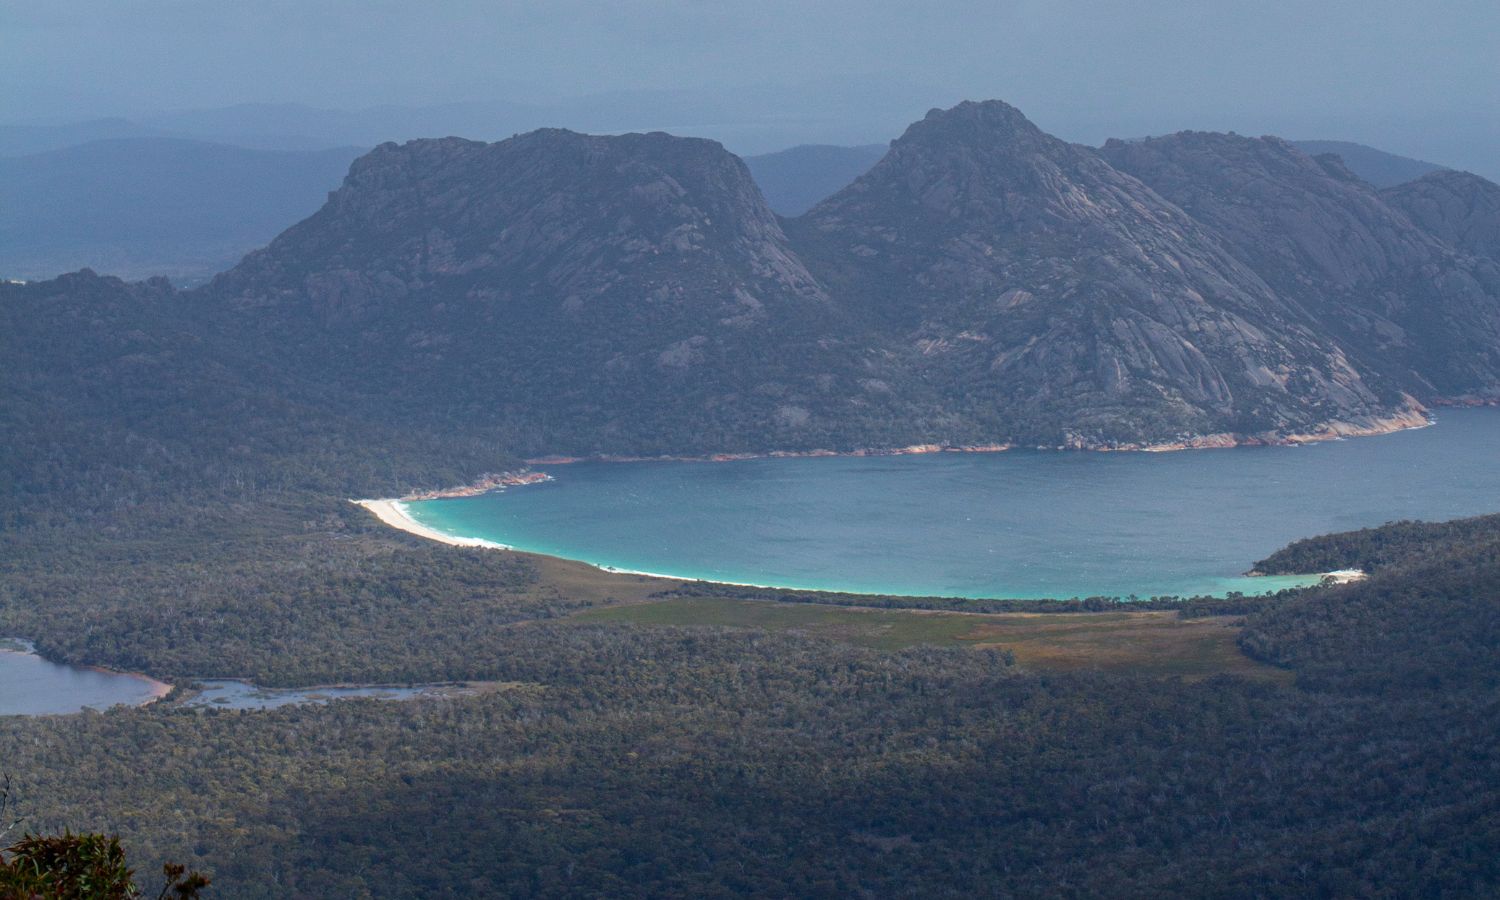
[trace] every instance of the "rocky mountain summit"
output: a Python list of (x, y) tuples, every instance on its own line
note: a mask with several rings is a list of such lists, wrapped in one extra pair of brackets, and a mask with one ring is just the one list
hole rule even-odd
[[(827, 298), (788, 247), (775, 216), (765, 206), (742, 163), (714, 142), (655, 134), (600, 137), (546, 129), (494, 144), (452, 138), (383, 145), (357, 161), (324, 208), (217, 280), (217, 292), (307, 305), (327, 320), (362, 318), (419, 293), (462, 285), (478, 300), (502, 310), (512, 302), (531, 304), (538, 313), (551, 305), (582, 320), (608, 315), (621, 296), (650, 283), (661, 306), (715, 304), (711, 311), (743, 322), (765, 318), (764, 303), (820, 303)], [(687, 294), (690, 286), (715, 279), (737, 279), (751, 296)]]
[(819, 205), (793, 227), (800, 248), (838, 297), (869, 312), (969, 416), (1030, 442), (1089, 446), (1198, 439), (1217, 432), (1245, 436), (1310, 431), (1337, 419), (1356, 431), (1409, 406), (1398, 394), (1366, 380), (1332, 340), (1312, 329), (1306, 316), (1232, 255), (1217, 235), (1136, 179), (1113, 168), (1095, 152), (1048, 136), (1011, 106), (991, 101), (932, 112), (894, 143), (888, 155), (855, 184)]
[(772, 445), (829, 442), (883, 405), (912, 405), (894, 392), (871, 395), (859, 387), (869, 348), (848, 341), (855, 329), (797, 255), (740, 160), (714, 142), (655, 133), (603, 137), (547, 129), (492, 144), (450, 138), (383, 145), (358, 161), (324, 208), (213, 282), (202, 300), (225, 335), (258, 329), (288, 366), (311, 366), (319, 378), (378, 393), (414, 417), (441, 411), (446, 423), (499, 425), (524, 452), (592, 453), (748, 449), (752, 440)]
[[(770, 210), (743, 163), (714, 142), (653, 133), (595, 137), (551, 128), (492, 144), (451, 138), (382, 145), (358, 160), (322, 209), (198, 291), (153, 292), (146, 331), (165, 321), (246, 396), (284, 394), (347, 418), (530, 455), (665, 455), (1011, 444), (1052, 447), (1212, 446), (1374, 432), (1423, 422), (1422, 404), (1500, 398), (1500, 264), (1494, 260), (1494, 184), (1447, 171), (1379, 192), (1329, 155), (1313, 157), (1280, 140), (1190, 133), (1093, 149), (1057, 140), (1002, 102), (938, 109), (910, 127), (870, 171), (802, 216), (781, 220)], [(38, 316), (77, 304), (35, 305)]]

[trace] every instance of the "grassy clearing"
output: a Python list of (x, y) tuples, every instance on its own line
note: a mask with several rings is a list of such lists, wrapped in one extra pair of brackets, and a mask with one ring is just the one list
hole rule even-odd
[(643, 625), (740, 627), (805, 634), (889, 650), (920, 644), (1006, 648), (1023, 668), (1059, 671), (1095, 670), (1202, 678), (1220, 673), (1283, 681), (1287, 674), (1249, 659), (1235, 645), (1238, 621), (1223, 618), (1179, 619), (1175, 612), (1039, 613), (972, 614), (835, 607), (810, 604), (714, 599), (678, 598), (596, 609), (575, 615), (576, 620), (626, 622)]
[(659, 592), (682, 586), (683, 582), (677, 580), (609, 572), (589, 564), (540, 554), (517, 553), (533, 563), (538, 571), (538, 590), (552, 591), (572, 599), (601, 604), (624, 603), (639, 603)]

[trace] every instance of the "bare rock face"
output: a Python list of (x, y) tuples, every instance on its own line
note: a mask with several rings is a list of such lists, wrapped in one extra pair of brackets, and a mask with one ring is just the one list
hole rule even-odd
[[(841, 340), (847, 329), (823, 288), (796, 256), (741, 161), (712, 141), (648, 134), (601, 137), (545, 129), (491, 145), (453, 138), (383, 145), (359, 160), (324, 208), (215, 281), (207, 292), (243, 326), (261, 327), (301, 361), (319, 354), (332, 379), (364, 383), (421, 408), (455, 407), (462, 418), (508, 422), (523, 448), (585, 452), (647, 447), (669, 453), (706, 440), (812, 442), (849, 411), (843, 397), (856, 393), (857, 352)], [(810, 412), (799, 418), (779, 414), (789, 402)]]
[[(1135, 176), (1222, 237), (1234, 254), (1282, 297), (1304, 310), (1316, 331), (1338, 342), (1361, 371), (1378, 374), (1405, 391), (1431, 401), (1500, 394), (1500, 271), (1492, 261), (1473, 259), (1415, 221), (1385, 195), (1352, 176), (1336, 157), (1310, 157), (1282, 139), (1186, 132), (1137, 142), (1110, 141), (1100, 152), (1114, 167)], [(1450, 207), (1452, 233), (1483, 230), (1462, 222)], [(1426, 176), (1446, 185), (1456, 172)]]
[(1444, 170), (1382, 191), (1381, 195), (1388, 203), (1404, 212), (1413, 222), (1438, 239), (1463, 252), (1500, 260), (1500, 185), (1468, 172)]
[(1193, 446), (1371, 432), (1421, 421), (1421, 402), (1500, 396), (1500, 264), (1487, 257), (1489, 213), (1456, 205), (1468, 187), (1424, 179), (1408, 193), (1381, 195), (1331, 156), (1313, 158), (1278, 140), (1190, 134), (1093, 150), (1047, 136), (1011, 106), (989, 101), (929, 113), (857, 182), (796, 219), (780, 221), (768, 208), (742, 163), (714, 142), (655, 134), (597, 137), (549, 129), (490, 144), (452, 138), (383, 145), (359, 160), (322, 210), (183, 301), (205, 343), (252, 358), (360, 416), (396, 417), (527, 455), (670, 454), (1008, 444), (1081, 447)]
[(777, 220), (765, 206), (741, 163), (714, 142), (657, 134), (599, 137), (546, 129), (492, 145), (453, 138), (384, 145), (356, 161), (344, 183), (320, 212), (290, 230), (217, 281), (217, 292), (249, 301), (307, 303), (326, 319), (358, 318), (425, 292), (462, 290), (487, 299), (524, 305), (535, 315), (563, 311), (583, 321), (609, 317), (614, 305), (633, 302), (644, 288), (665, 304), (693, 302), (702, 311), (745, 323), (767, 313), (765, 304), (815, 305), (825, 300), (821, 288), (789, 251)]
[(1077, 445), (1109, 445), (1226, 432), (1246, 435), (1297, 430), (1334, 419), (1370, 417), (1407, 404), (1397, 392), (1363, 378), (1335, 343), (1313, 331), (1306, 316), (1227, 250), (1215, 234), (1138, 180), (1116, 170), (1094, 152), (1050, 137), (1004, 103), (989, 101), (933, 112), (911, 127), (872, 171), (789, 226), (800, 251), (838, 299), (893, 334), (897, 346), (965, 412), (1010, 439)]

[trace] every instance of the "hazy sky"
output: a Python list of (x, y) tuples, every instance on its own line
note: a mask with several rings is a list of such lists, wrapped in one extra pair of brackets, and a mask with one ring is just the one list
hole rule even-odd
[(790, 118), (809, 113), (828, 119), (825, 93), (865, 83), (877, 89), (849, 95), (846, 125), (809, 134), (809, 139), (884, 140), (901, 123), (964, 98), (1002, 97), (1065, 138), (1090, 141), (1191, 127), (1371, 141), (1408, 154), (1500, 159), (1500, 6), (1498, 0), (1097, 0), (864, 0), (641, 0), (637, 2), (480, 2), (457, 0), (0, 0), (0, 120), (57, 120), (253, 102), (293, 102), (342, 108), (500, 99), (527, 102), (630, 89), (690, 89), (729, 96), (742, 87), (766, 88)]

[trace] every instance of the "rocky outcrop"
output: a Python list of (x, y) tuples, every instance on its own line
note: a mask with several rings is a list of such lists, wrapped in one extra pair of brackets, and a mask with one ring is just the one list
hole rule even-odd
[(1377, 416), (1406, 406), (1399, 393), (1368, 383), (1336, 344), (1311, 328), (1306, 316), (1227, 250), (1215, 234), (1135, 178), (1117, 171), (1097, 154), (1047, 135), (1009, 105), (989, 101), (933, 112), (911, 127), (870, 172), (790, 226), (798, 248), (837, 298), (871, 317), (966, 416), (1015, 441), (1076, 446), (1153, 443), (1221, 432), (1244, 434), (1302, 430), (1335, 417)]
[[(1287, 302), (1304, 311), (1311, 328), (1337, 342), (1356, 367), (1428, 402), (1500, 392), (1500, 270), (1493, 262), (1463, 254), (1418, 225), (1374, 188), (1349, 174), (1337, 157), (1310, 157), (1282, 139), (1186, 132), (1137, 142), (1110, 141), (1100, 152), (1115, 168), (1135, 176), (1219, 235), (1232, 252)], [(1427, 177), (1446, 181), (1452, 172)]]
[[(357, 161), (324, 208), (181, 303), (205, 343), (254, 360), (358, 418), (381, 417), (526, 456), (698, 456), (1000, 445), (1139, 449), (1275, 442), (1387, 430), (1422, 422), (1422, 404), (1494, 397), (1500, 363), (1497, 266), (1355, 177), (1335, 155), (1313, 158), (1278, 140), (1189, 134), (1093, 150), (1054, 139), (1002, 102), (935, 111), (909, 129), (871, 170), (800, 218), (779, 221), (739, 160), (714, 142), (655, 134), (602, 137), (549, 129), (490, 144), (452, 138), (384, 145)], [(1448, 210), (1438, 218), (1466, 241), (1484, 229)]]
[(402, 501), (419, 501), (470, 497), (503, 490), (507, 488), (541, 483), (553, 480), (551, 476), (543, 472), (531, 470), (529, 467), (518, 470), (499, 473), (486, 473), (468, 484), (459, 487), (413, 491), (402, 497)]
[(753, 321), (765, 311), (756, 304), (792, 301), (816, 303), (824, 299), (820, 287), (790, 252), (775, 216), (766, 207), (742, 163), (714, 142), (655, 134), (606, 137), (546, 129), (492, 145), (454, 138), (383, 145), (355, 162), (345, 182), (318, 214), (293, 228), (217, 281), (219, 292), (251, 298), (280, 297), (294, 303), (309, 302), (327, 317), (352, 318), (456, 282), (479, 284), (504, 293), (486, 299), (551, 305), (582, 320), (607, 312), (611, 296), (651, 281), (661, 303), (679, 302), (702, 278), (735, 278), (713, 297), (693, 297), (694, 303), (715, 303), (712, 312), (737, 322)]
[(1472, 173), (1445, 170), (1382, 191), (1382, 197), (1393, 206), (1403, 211), (1412, 221), (1434, 237), (1463, 252), (1500, 260), (1500, 186)]
[(440, 414), (457, 423), (495, 425), (521, 452), (722, 449), (724, 444), (826, 442), (853, 417), (881, 407), (888, 397), (866, 397), (852, 379), (864, 369), (839, 310), (795, 254), (741, 161), (714, 142), (649, 133), (606, 137), (545, 129), (491, 145), (452, 138), (383, 145), (358, 161), (324, 208), (215, 281), (207, 290), (211, 306), (227, 311), (231, 329), (263, 329), (290, 365), (308, 365), (332, 381), (364, 386), (419, 417)]

